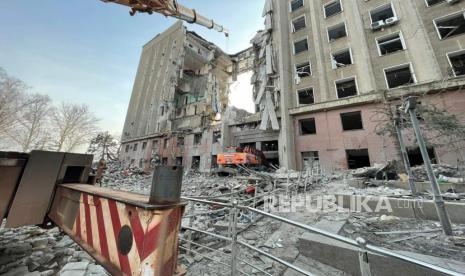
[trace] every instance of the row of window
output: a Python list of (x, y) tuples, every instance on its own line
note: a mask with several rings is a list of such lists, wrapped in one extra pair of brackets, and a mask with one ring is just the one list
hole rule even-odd
[[(358, 130), (363, 130), (363, 123), (362, 118), (361, 111), (354, 111), (356, 112), (341, 113), (340, 115), (342, 126), (343, 131)], [(300, 133), (300, 135), (313, 135), (317, 133), (315, 118), (305, 118), (307, 119), (302, 119), (298, 121)]]

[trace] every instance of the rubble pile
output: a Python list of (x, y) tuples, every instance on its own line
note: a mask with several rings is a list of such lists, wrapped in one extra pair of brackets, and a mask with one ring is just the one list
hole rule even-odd
[[(432, 164), (434, 174), (435, 174), (436, 178), (441, 178), (441, 176), (449, 178), (460, 178), (461, 176), (460, 172), (457, 167), (455, 167), (445, 164)], [(416, 167), (412, 167), (412, 172), (414, 176), (416, 181), (428, 181), (428, 178), (425, 166), (414, 166)]]
[(97, 265), (93, 259), (71, 239), (65, 235), (56, 227), (49, 230), (42, 229), (35, 226), (29, 226), (20, 228), (10, 229), (0, 228), (0, 275), (7, 276), (27, 275), (31, 276), (66, 275), (109, 275), (101, 266)]

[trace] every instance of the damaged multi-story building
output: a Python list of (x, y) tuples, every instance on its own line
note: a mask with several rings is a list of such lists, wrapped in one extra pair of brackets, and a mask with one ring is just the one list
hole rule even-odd
[[(328, 169), (356, 168), (400, 159), (396, 137), (379, 134), (379, 125), (393, 119), (383, 117), (386, 106), (399, 106), (408, 95), (419, 95), (423, 104), (431, 104), (456, 116), (464, 123), (465, 96), (465, 1), (449, 0), (377, 0), (355, 1), (333, 0), (266, 0), (263, 15), (266, 27), (251, 40), (252, 47), (232, 56), (225, 54), (217, 47), (177, 24), (147, 44), (144, 48), (124, 129), (122, 158), (142, 166), (155, 158), (166, 164), (181, 163), (190, 168), (199, 166), (204, 171), (214, 167), (216, 154), (226, 146), (251, 146), (261, 150), (272, 163), (292, 169), (303, 169), (315, 162)], [(229, 85), (240, 73), (253, 71), (250, 81), (253, 87), (254, 115), (228, 106)], [(428, 149), (433, 160), (455, 165), (462, 161), (458, 156), (464, 155), (463, 146), (453, 148), (431, 143)], [(409, 157), (414, 165), (423, 162), (410, 129), (405, 129)]]
[(203, 171), (216, 165), (216, 153), (220, 150), (221, 128), (222, 114), (227, 105), (228, 99), (228, 85), (231, 79), (233, 71), (233, 63), (230, 56), (224, 53), (220, 48), (205, 40), (195, 33), (187, 30), (180, 21), (144, 45), (122, 135), (122, 149), (120, 158), (127, 163), (146, 168), (153, 164), (176, 164)]

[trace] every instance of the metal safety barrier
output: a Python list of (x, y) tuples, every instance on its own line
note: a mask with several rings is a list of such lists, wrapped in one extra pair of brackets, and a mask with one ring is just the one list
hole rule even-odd
[[(227, 237), (198, 229), (192, 227), (192, 219), (195, 215), (189, 215), (189, 226), (182, 226), (189, 234), (187, 239), (181, 239), (181, 241), (188, 243), (187, 247), (182, 247), (185, 251), (195, 252), (191, 249), (191, 245), (194, 245), (229, 256), (229, 264), (214, 259), (197, 252), (199, 254), (213, 261), (226, 266), (231, 269), (231, 275), (238, 275), (238, 273), (248, 275), (243, 271), (238, 269), (238, 262), (241, 262), (267, 275), (271, 274), (256, 266), (238, 258), (239, 246), (244, 247), (266, 257), (283, 265), (304, 275), (313, 275), (313, 274), (297, 266), (247, 243), (237, 240), (238, 227), (237, 223), (239, 211), (244, 211), (251, 212), (266, 217), (297, 227), (306, 231), (324, 236), (344, 243), (359, 248), (359, 263), (362, 276), (371, 276), (370, 265), (368, 257), (368, 252), (404, 261), (448, 275), (459, 276), (463, 274), (410, 257), (395, 252), (391, 250), (368, 244), (363, 238), (357, 238), (356, 240), (326, 231), (298, 222), (254, 208), (250, 206), (239, 205), (236, 199), (232, 203), (218, 202), (188, 197), (182, 197), (183, 200), (192, 203), (199, 203), (214, 206), (219, 206), (230, 210), (231, 237)], [(218, 250), (193, 242), (191, 232), (195, 232), (213, 237), (230, 243), (231, 249), (231, 254), (227, 254)]]

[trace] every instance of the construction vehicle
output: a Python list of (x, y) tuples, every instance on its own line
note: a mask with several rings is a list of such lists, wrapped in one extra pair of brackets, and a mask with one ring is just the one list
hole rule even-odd
[[(58, 226), (112, 275), (151, 275), (164, 276), (177, 274), (178, 236), (185, 204), (180, 201), (182, 178), (182, 167), (157, 167), (154, 173), (151, 194), (147, 196), (99, 187), (91, 184), (95, 182), (90, 174), (93, 157), (92, 155), (39, 151), (34, 151), (29, 154), (21, 153), (0, 152), (0, 222), (6, 219), (5, 228), (12, 228), (30, 225), (36, 225), (44, 227)], [(178, 4), (175, 0), (101, 0), (131, 7), (130, 15), (134, 15), (138, 12), (145, 12), (150, 14), (154, 12), (204, 26), (229, 35), (227, 30), (213, 21), (202, 16), (195, 11)]]
[(243, 148), (239, 147), (230, 146), (226, 148), (225, 152), (221, 153), (217, 155), (217, 164), (223, 166), (239, 166), (243, 165), (248, 166), (256, 166), (269, 165), (263, 152), (252, 147), (248, 146)]

